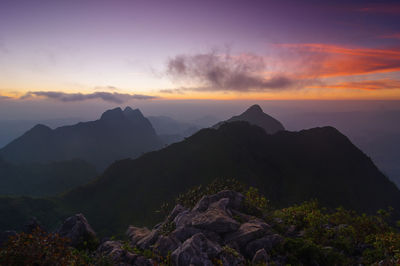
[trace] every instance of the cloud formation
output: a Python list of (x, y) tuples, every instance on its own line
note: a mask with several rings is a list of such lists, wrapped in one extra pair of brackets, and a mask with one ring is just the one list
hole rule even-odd
[(326, 88), (345, 89), (349, 89), (370, 90), (379, 90), (396, 89), (400, 89), (400, 82), (399, 80), (387, 79), (381, 79), (377, 80), (366, 80), (362, 81), (346, 82), (342, 82), (333, 84), (329, 84), (321, 86), (316, 86), (319, 88)]
[[(296, 85), (296, 81), (282, 74), (276, 74), (269, 77), (265, 77), (266, 65), (263, 57), (251, 54), (244, 54), (237, 56), (233, 56), (229, 54), (220, 55), (214, 52), (191, 55), (179, 55), (169, 60), (167, 64), (167, 75), (171, 77), (174, 81), (183, 82), (187, 85), (184, 90), (211, 91), (232, 91), (243, 92), (256, 91), (279, 90), (290, 88)], [(164, 90), (164, 93), (173, 92)], [(192, 88), (188, 85), (196, 85)]]
[(0, 100), (6, 100), (11, 99), (11, 97), (0, 95)]
[(159, 97), (137, 94), (128, 94), (104, 92), (96, 92), (87, 94), (77, 93), (69, 93), (53, 91), (32, 91), (34, 92), (29, 92), (24, 95), (19, 99), (26, 99), (34, 97), (44, 97), (50, 99), (57, 100), (63, 102), (73, 102), (89, 100), (96, 99), (100, 99), (104, 101), (109, 102), (120, 104), (126, 102), (130, 100), (148, 100), (157, 98)]
[(292, 50), (302, 57), (308, 58), (308, 64), (303, 65), (304, 72), (303, 70), (302, 78), (316, 77), (314, 76), (324, 77), (347, 76), (400, 71), (400, 49), (383, 49), (361, 48), (351, 48), (334, 45), (324, 44), (281, 44), (280, 47)]

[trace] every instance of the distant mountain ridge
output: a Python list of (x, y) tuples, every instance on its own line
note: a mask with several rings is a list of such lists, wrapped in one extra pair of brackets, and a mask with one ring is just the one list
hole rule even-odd
[[(258, 126), (250, 125), (246, 122), (234, 122), (221, 125), (218, 129), (204, 129), (183, 141), (169, 146), (159, 151), (148, 153), (135, 160), (122, 160), (111, 165), (97, 181), (85, 186), (75, 189), (64, 196), (61, 201), (65, 207), (73, 212), (84, 212), (92, 221), (97, 230), (105, 230), (110, 226), (122, 230), (129, 222), (144, 225), (152, 224), (157, 218), (155, 212), (163, 202), (193, 186), (209, 183), (216, 178), (235, 178), (242, 182), (259, 188), (275, 206), (285, 206), (316, 198), (324, 205), (332, 208), (342, 206), (371, 214), (379, 209), (391, 206), (395, 208), (395, 216), (400, 218), (400, 190), (382, 174), (368, 157), (348, 140), (348, 138), (332, 127), (317, 128), (295, 132), (282, 131), (272, 135), (268, 134)], [(95, 217), (103, 217), (96, 221)]]
[(6, 162), (0, 158), (0, 196), (54, 196), (69, 190), (78, 186), (89, 182), (95, 178), (98, 174), (94, 166), (82, 160), (74, 160), (48, 163), (44, 164), (39, 163), (21, 164), (16, 165)]
[(263, 112), (262, 108), (256, 104), (248, 108), (246, 111), (239, 115), (233, 117), (225, 121), (220, 122), (212, 127), (216, 128), (220, 127), (222, 124), (231, 122), (240, 121), (244, 121), (262, 128), (269, 134), (274, 134), (277, 132), (285, 130), (284, 126), (279, 121), (274, 118)]
[[(95, 230), (104, 235), (123, 232), (128, 224), (145, 225), (152, 225), (161, 217), (156, 212), (164, 202), (171, 201), (177, 195), (194, 186), (206, 184), (217, 178), (234, 178), (245, 184), (256, 187), (269, 199), (272, 205), (283, 207), (313, 199), (318, 199), (322, 205), (333, 208), (341, 206), (362, 212), (371, 213), (390, 206), (394, 207), (394, 218), (400, 218), (400, 190), (382, 174), (372, 161), (345, 136), (333, 127), (314, 128), (297, 132), (279, 131), (274, 134), (268, 134), (263, 128), (241, 121), (222, 123), (217, 129), (211, 128), (201, 130), (192, 136), (158, 151), (149, 152), (136, 159), (126, 159), (113, 163), (104, 173), (91, 183), (72, 190), (59, 197), (48, 199), (20, 199), (0, 198), (0, 217), (8, 217), (0, 222), (0, 229), (16, 228), (27, 216), (34, 215), (41, 221), (51, 224), (55, 218), (79, 212), (83, 213), (91, 220)], [(111, 112), (106, 117), (121, 116)], [(46, 207), (46, 213), (40, 211)]]
[(116, 160), (127, 158), (134, 158), (146, 152), (160, 148), (162, 144), (151, 124), (148, 119), (143, 116), (139, 109), (133, 109), (127, 106), (124, 110), (117, 108), (104, 112), (99, 120), (87, 122), (81, 122), (77, 124), (69, 126), (63, 126), (53, 130), (47, 126), (39, 124), (35, 126), (20, 137), (10, 143), (0, 150), (0, 156), (7, 161), (14, 163), (46, 163), (56, 161), (61, 161), (75, 159), (82, 159), (94, 165), (99, 169), (103, 169)]

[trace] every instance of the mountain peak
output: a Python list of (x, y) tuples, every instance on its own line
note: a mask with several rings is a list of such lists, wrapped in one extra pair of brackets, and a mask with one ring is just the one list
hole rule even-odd
[(257, 104), (251, 106), (244, 112), (247, 113), (263, 113), (263, 111), (261, 107)]
[(225, 121), (223, 121), (215, 125), (214, 128), (218, 128), (221, 124), (229, 122), (240, 121), (245, 121), (253, 125), (259, 126), (265, 130), (269, 134), (273, 134), (279, 131), (285, 130), (283, 126), (279, 121), (265, 113), (263, 111), (259, 105), (256, 104), (249, 107), (246, 111), (239, 115), (233, 117)]
[(32, 134), (32, 133), (37, 134), (42, 134), (47, 133), (52, 131), (53, 130), (49, 127), (45, 125), (41, 124), (38, 124), (36, 125), (27, 132), (28, 134), (28, 132)]
[(123, 112), (125, 116), (135, 116), (144, 117), (140, 110), (138, 109), (132, 109), (131, 107), (127, 106), (124, 110)]
[(118, 119), (122, 117), (123, 117), (123, 112), (121, 108), (119, 107), (105, 111), (102, 115), (100, 119), (103, 120), (111, 120)]

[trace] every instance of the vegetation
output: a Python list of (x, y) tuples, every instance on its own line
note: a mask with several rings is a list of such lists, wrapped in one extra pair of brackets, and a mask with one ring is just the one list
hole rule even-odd
[(0, 157), (0, 195), (17, 196), (53, 196), (87, 183), (94, 179), (97, 175), (97, 172), (94, 166), (82, 160), (75, 160), (65, 161), (46, 163), (14, 164), (2, 161)]
[[(281, 234), (285, 235), (289, 235), (280, 247), (275, 250), (276, 253), (288, 256), (289, 263), (296, 264), (300, 263), (307, 264), (314, 262), (325, 265), (352, 265), (361, 263), (369, 265), (382, 261), (388, 264), (384, 265), (398, 265), (400, 262), (400, 234), (398, 230), (390, 225), (390, 212), (381, 210), (375, 215), (358, 214), (354, 211), (347, 210), (343, 208), (338, 208), (334, 210), (330, 210), (320, 207), (317, 201), (310, 201), (302, 204), (282, 209), (274, 210), (267, 219), (270, 223), (274, 225), (274, 229)], [(287, 233), (293, 231), (292, 235)]]
[[(52, 200), (55, 205), (53, 209), (57, 216), (65, 217), (80, 212), (84, 214), (100, 237), (124, 233), (128, 224), (134, 224), (138, 226), (153, 226), (164, 217), (162, 211), (171, 208), (164, 208), (159, 212), (155, 212), (163, 202), (169, 202), (173, 206), (175, 197), (192, 187), (207, 184), (219, 177), (232, 177), (249, 186), (257, 188), (261, 194), (268, 195), (267, 206), (279, 208), (286, 207), (315, 198), (324, 206), (334, 208), (340, 206), (373, 215), (379, 208), (395, 207), (393, 215), (396, 219), (400, 219), (400, 192), (375, 166), (370, 159), (334, 128), (326, 127), (294, 132), (279, 132), (273, 135), (268, 135), (259, 127), (239, 122), (223, 124), (219, 129), (204, 129), (183, 141), (154, 152), (147, 153), (135, 160), (122, 160), (114, 163), (94, 182), (78, 188)], [(41, 201), (26, 200), (17, 207), (8, 206), (16, 201), (0, 198), (0, 205), (9, 210), (4, 216), (0, 207), (0, 216), (7, 218), (0, 220), (0, 231), (15, 228), (16, 221), (24, 222), (28, 217), (32, 209), (37, 209), (36, 217), (44, 223), (51, 218), (35, 204), (45, 205)], [(192, 197), (184, 204), (191, 205), (198, 198)], [(199, 194), (194, 191), (195, 196)]]
[[(267, 200), (255, 187), (248, 187), (234, 179), (218, 179), (205, 186), (197, 186), (178, 196), (175, 202), (190, 208), (205, 195), (210, 195), (226, 189), (241, 192), (245, 197), (245, 213), (261, 217), (271, 226), (276, 233), (285, 236), (284, 241), (272, 250), (271, 255), (285, 257), (288, 263), (294, 265), (308, 265), (317, 263), (321, 265), (353, 265), (362, 263), (369, 265), (383, 262), (387, 265), (400, 265), (400, 233), (398, 229), (392, 226), (391, 209), (378, 211), (376, 215), (360, 214), (353, 210), (348, 210), (342, 207), (331, 209), (321, 207), (317, 200), (307, 201), (301, 204), (283, 208), (274, 208), (269, 205)], [(237, 251), (225, 245), (222, 250), (229, 253), (238, 255)], [(240, 222), (241, 217), (233, 217)]]
[(90, 261), (89, 256), (74, 249), (68, 246), (69, 239), (60, 237), (55, 234), (49, 234), (43, 231), (39, 228), (36, 228), (31, 234), (21, 233), (11, 237), (3, 249), (0, 249), (0, 265), (81, 265), (88, 264)]
[[(293, 265), (354, 265), (358, 264), (371, 265), (400, 265), (400, 231), (391, 224), (391, 210), (379, 210), (376, 215), (360, 214), (354, 211), (341, 208), (332, 209), (321, 207), (318, 201), (314, 200), (284, 208), (275, 208), (269, 205), (267, 200), (256, 188), (248, 187), (233, 179), (218, 179), (205, 186), (197, 186), (178, 196), (175, 201), (187, 207), (193, 207), (194, 203), (206, 195), (214, 194), (226, 189), (240, 191), (244, 196), (244, 213), (254, 212), (260, 219), (264, 219), (271, 227), (274, 233), (283, 236), (283, 241), (268, 252), (271, 258), (284, 258), (285, 263)], [(21, 233), (11, 238), (0, 252), (0, 265), (32, 265), (36, 264), (45, 265), (104, 265), (110, 262), (107, 258), (95, 256), (88, 251), (79, 251), (68, 246), (68, 240), (53, 234), (46, 233), (38, 228), (31, 234)], [(123, 250), (150, 258), (162, 265), (171, 265), (170, 254), (164, 257), (149, 249), (144, 250), (131, 246), (129, 242), (125, 241), (122, 246)], [(167, 235), (175, 229), (175, 224), (171, 221), (162, 225), (161, 234)], [(238, 251), (228, 246), (222, 246), (223, 251), (236, 257), (241, 256)], [(214, 263), (220, 264), (221, 260)]]

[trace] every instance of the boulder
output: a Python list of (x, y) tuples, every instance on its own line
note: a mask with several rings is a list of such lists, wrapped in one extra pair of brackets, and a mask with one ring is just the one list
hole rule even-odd
[(138, 241), (148, 236), (151, 232), (150, 230), (145, 227), (143, 228), (141, 228), (133, 226), (129, 226), (128, 230), (127, 230), (126, 234), (131, 243), (132, 246), (135, 246)]
[(192, 223), (191, 223), (194, 227), (211, 231), (218, 233), (225, 233), (235, 231), (240, 227), (240, 224), (232, 218), (230, 216), (226, 208), (229, 202), (229, 198), (223, 198), (216, 202), (211, 204), (206, 211), (199, 213), (192, 218)]
[(83, 214), (77, 214), (68, 218), (67, 218), (61, 226), (56, 232), (62, 237), (70, 239), (70, 245), (77, 248), (82, 249), (92, 249), (97, 242), (96, 234), (89, 224)]
[(223, 266), (229, 266), (233, 265), (238, 266), (242, 266), (246, 265), (246, 261), (245, 259), (239, 252), (232, 248), (227, 246), (226, 246), (222, 248), (222, 252), (220, 253), (218, 257)]
[(212, 261), (221, 251), (221, 247), (217, 244), (212, 242), (205, 237), (202, 233), (198, 233), (185, 241), (184, 243), (171, 254), (171, 259), (173, 264), (178, 266), (195, 265), (202, 265), (209, 266), (214, 265)]
[(255, 255), (257, 251), (261, 249), (265, 249), (266, 252), (268, 252), (274, 247), (279, 244), (283, 241), (283, 237), (277, 234), (271, 234), (265, 236), (261, 238), (250, 242), (246, 245), (245, 250), (246, 255), (250, 258), (251, 258)]
[(192, 211), (197, 211), (202, 212), (206, 210), (211, 204), (216, 202), (222, 199), (223, 198), (228, 198), (229, 200), (228, 208), (232, 209), (241, 210), (244, 199), (244, 196), (240, 193), (234, 191), (228, 190), (224, 190), (214, 195), (205, 196), (196, 204)]
[(192, 220), (197, 214), (198, 216), (198, 212), (194, 211), (185, 210), (181, 212), (174, 218), (174, 222), (177, 228), (183, 226), (192, 224)]
[(168, 253), (172, 252), (181, 245), (181, 242), (174, 237), (172, 236), (160, 236), (157, 241), (154, 245), (154, 250), (155, 250), (157, 254), (161, 255), (163, 257), (167, 257)]
[(253, 257), (252, 261), (252, 265), (267, 265), (269, 260), (269, 256), (265, 250), (266, 249), (261, 249), (257, 251)]
[(170, 234), (170, 235), (178, 240), (182, 242), (186, 241), (186, 240), (196, 234), (201, 232), (201, 230), (197, 228), (195, 228), (189, 225), (182, 225), (178, 227)]
[(179, 204), (177, 204), (172, 211), (171, 211), (166, 220), (169, 222), (174, 220), (176, 216), (184, 211), (188, 211), (186, 210), (188, 209)]
[(151, 245), (155, 244), (159, 237), (160, 237), (159, 231), (157, 228), (156, 230), (152, 230), (148, 235), (138, 241), (136, 244), (138, 247), (144, 250), (145, 249), (149, 249)]
[(118, 241), (106, 241), (99, 246), (96, 252), (99, 255), (104, 256), (110, 259), (114, 265), (124, 266), (133, 265), (149, 266), (153, 265), (151, 261), (140, 255), (130, 252), (122, 248), (122, 243)]
[(270, 226), (262, 221), (258, 220), (252, 220), (250, 221), (242, 224), (238, 230), (234, 232), (230, 233), (225, 236), (225, 240), (227, 243), (232, 242), (236, 242), (241, 248), (245, 246), (247, 243), (251, 241), (261, 237), (266, 234), (267, 230), (268, 232), (270, 228)]

